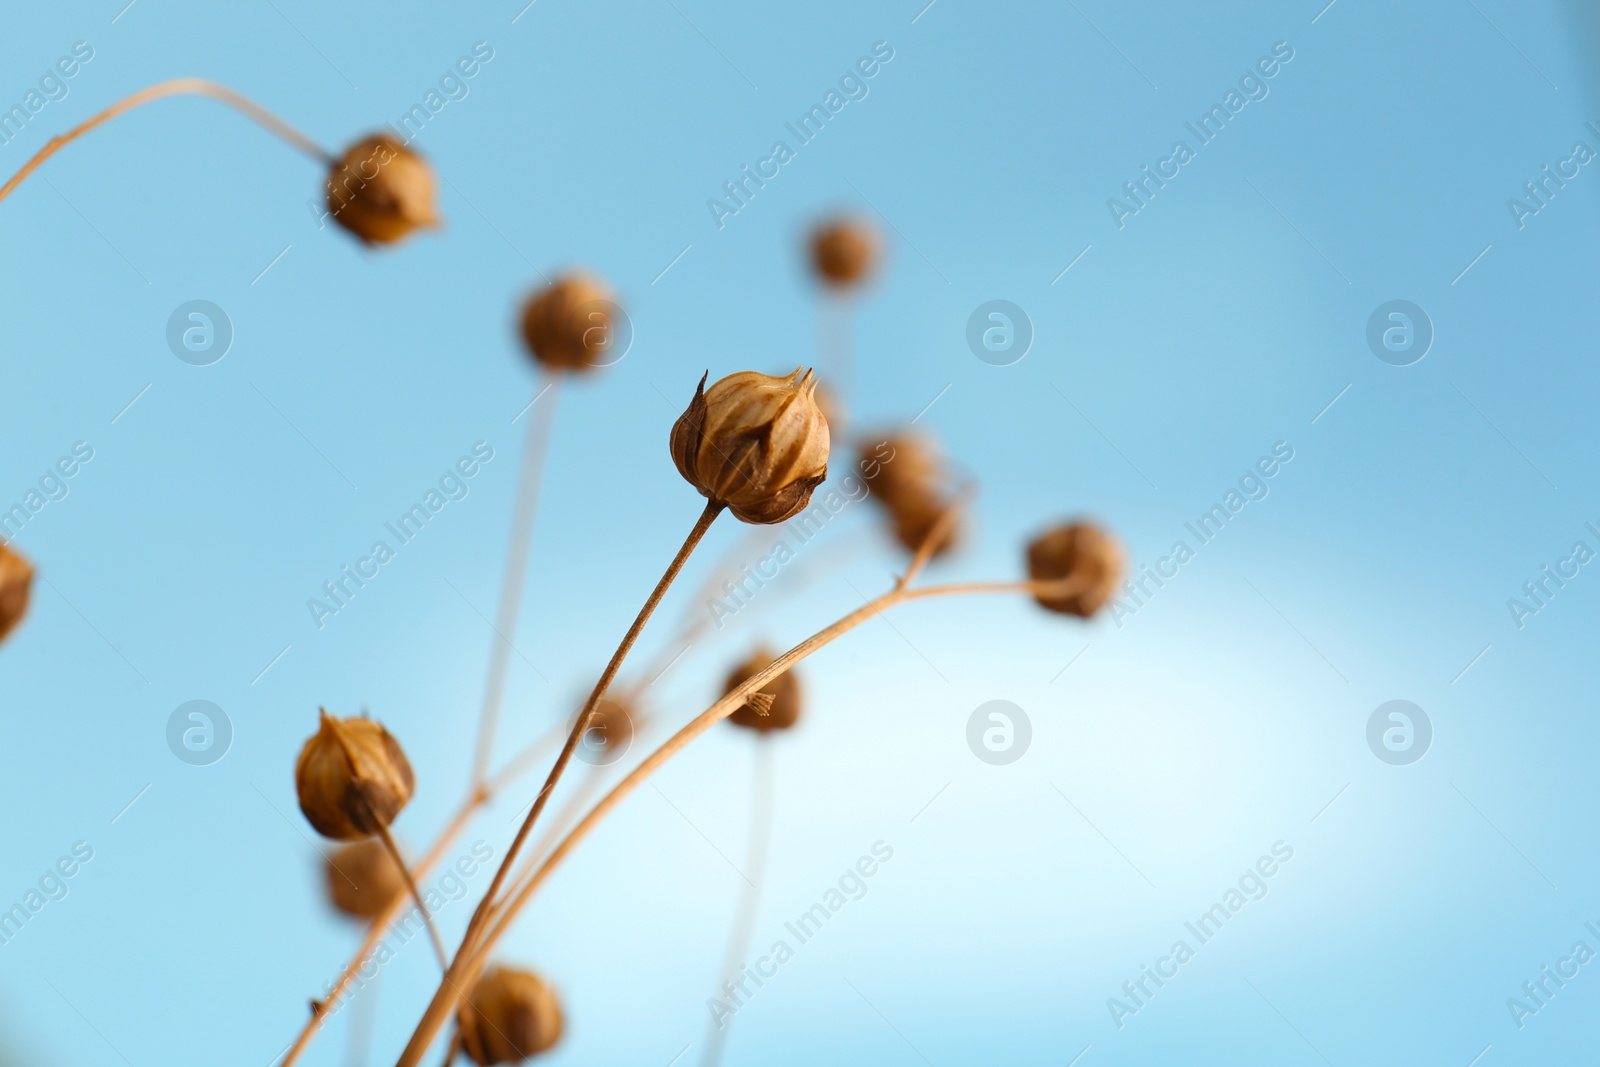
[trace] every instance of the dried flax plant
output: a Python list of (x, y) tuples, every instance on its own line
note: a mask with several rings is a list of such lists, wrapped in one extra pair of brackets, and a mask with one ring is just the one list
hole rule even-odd
[[(830, 397), (810, 369), (775, 376), (746, 370), (700, 386), (669, 434), (668, 449), (680, 474), (705, 500), (704, 507), (578, 710), (491, 774), (490, 765), (527, 570), (537, 499), (561, 381), (614, 363), (615, 303), (605, 284), (582, 272), (563, 275), (527, 299), (520, 322), (523, 341), (540, 374), (527, 427), (474, 754), (466, 797), (420, 858), (408, 864), (389, 829), (414, 793), (415, 775), (401, 747), (382, 725), (365, 717), (340, 719), (325, 712), (294, 763), (299, 805), (314, 830), (343, 844), (324, 870), (331, 905), (367, 925), (361, 944), (307, 1018), (278, 1065), (290, 1067), (303, 1055), (385, 932), (413, 902), (428, 931), (444, 975), (399, 1057), (399, 1067), (415, 1067), (452, 1021), (445, 1063), (464, 1053), (480, 1066), (519, 1062), (555, 1046), (565, 1030), (565, 1012), (551, 984), (531, 970), (490, 961), (491, 957), (540, 888), (606, 816), (670, 759), (724, 718), (754, 733), (757, 745), (750, 867), (760, 877), (770, 840), (771, 736), (792, 727), (801, 714), (796, 665), (884, 611), (918, 600), (981, 594), (1024, 594), (1051, 612), (1086, 618), (1098, 612), (1122, 577), (1122, 553), (1114, 538), (1093, 524), (1074, 521), (1049, 528), (1026, 548), (1027, 579), (914, 585), (930, 560), (958, 545), (963, 501), (931, 439), (901, 431), (860, 452), (893, 538), (913, 555), (891, 588), (776, 656), (760, 649), (728, 675), (722, 695), (636, 764), (591, 805), (603, 768), (595, 766), (532, 846), (530, 836), (579, 746), (598, 736), (607, 745), (638, 737), (651, 718), (640, 711), (646, 691), (673, 662), (608, 696), (633, 646), (684, 566), (723, 511), (755, 527), (779, 524), (806, 511), (828, 472), (831, 417), (840, 438), (852, 371), (847, 310), (881, 258), (877, 232), (861, 222), (837, 220), (817, 228), (809, 245), (813, 269), (829, 295), (820, 315), (823, 358), (842, 386)], [(203, 95), (234, 108), (323, 165), (329, 216), (367, 245), (393, 245), (420, 229), (439, 226), (434, 175), (422, 158), (387, 135), (368, 136), (336, 157), (260, 106), (223, 85), (182, 77), (134, 93), (48, 143), (0, 189), (3, 200), (48, 158), (81, 135), (145, 103), (176, 95)], [(417, 887), (479, 812), (545, 758), (559, 740), (560, 748), (453, 953), (446, 949)], [(0, 543), (0, 641), (12, 634), (27, 612), (34, 567), (9, 547)], [(725, 970), (740, 956), (760, 899), (753, 885), (742, 901), (727, 948)], [(688, 623), (671, 647), (699, 640), (705, 621)], [(711, 1036), (703, 1062), (717, 1063), (721, 1037)]]

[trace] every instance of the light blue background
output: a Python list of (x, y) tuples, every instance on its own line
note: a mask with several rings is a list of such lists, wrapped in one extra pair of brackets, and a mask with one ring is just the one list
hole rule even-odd
[[(31, 617), (0, 653), (5, 741), (0, 902), (11, 903), (79, 839), (96, 857), (0, 954), (0, 1029), (17, 1063), (270, 1064), (357, 939), (321, 902), (319, 860), (294, 804), (291, 764), (321, 705), (379, 716), (407, 746), (420, 786), (396, 830), (416, 847), (436, 833), (464, 789), (505, 542), (530, 371), (510, 326), (537, 274), (583, 263), (615, 284), (637, 331), (627, 359), (562, 396), (499, 750), (505, 755), (569, 712), (701, 507), (670, 465), (665, 434), (702, 371), (781, 370), (814, 358), (818, 313), (799, 247), (814, 218), (841, 208), (878, 217), (889, 242), (887, 269), (856, 315), (858, 423), (920, 420), (982, 484), (972, 545), (937, 576), (1014, 576), (1026, 537), (1059, 516), (1097, 515), (1149, 564), (1278, 440), (1295, 459), (1135, 617), (1080, 625), (1011, 599), (928, 602), (874, 623), (806, 664), (807, 720), (776, 752), (777, 826), (755, 943), (764, 947), (879, 839), (895, 857), (735, 1020), (726, 1063), (1007, 1063), (1552, 1064), (1592, 1048), (1600, 965), (1592, 963), (1519, 1031), (1505, 1003), (1600, 921), (1592, 566), (1519, 630), (1505, 603), (1600, 520), (1594, 415), (1600, 177), (1590, 165), (1519, 231), (1505, 202), (1600, 120), (1592, 14), (1572, 5), (1477, 1), (1118, 4), (571, 2), (408, 4), (111, 2), (11, 5), (0, 34), (0, 102), (8, 106), (79, 39), (96, 57), (0, 154), (7, 175), (51, 136), (140, 86), (184, 73), (224, 80), (331, 147), (399, 118), (478, 40), (495, 56), (416, 140), (441, 175), (446, 230), (376, 254), (314, 221), (318, 167), (215, 102), (179, 98), (145, 107), (62, 151), (0, 208), (0, 314), (5, 324), (0, 502), (8, 506), (80, 439), (96, 456), (17, 541), (40, 571)], [(753, 746), (724, 728), (669, 765), (562, 869), (506, 947), (561, 988), (570, 1030), (553, 1063), (695, 1064), (744, 862)], [(875, 512), (852, 505), (795, 597), (772, 590), (653, 689), (664, 721), (686, 722), (755, 637), (789, 645), (883, 587), (899, 558), (872, 540)], [(397, 560), (319, 632), (304, 603), (479, 439), (497, 457)], [(869, 88), (720, 231), (705, 204), (880, 40), (896, 53)], [(1120, 1031), (1105, 1004), (1278, 840), (1295, 858)], [(1147, 207), (1118, 230), (1105, 204), (1281, 40), (1295, 58)], [(391, 1063), (438, 977), (425, 946), (411, 943), (382, 974), (371, 1063)], [(996, 297), (1024, 306), (1037, 333), (1028, 357), (1004, 369), (975, 360), (962, 338), (971, 309)], [(237, 333), (228, 357), (203, 369), (173, 359), (162, 337), (171, 310), (198, 297), (225, 307)], [(224, 706), (236, 733), (225, 760), (199, 769), (173, 759), (162, 734), (172, 708), (198, 697)], [(1015, 700), (1032, 718), (1033, 747), (1013, 766), (988, 767), (965, 748), (966, 717), (989, 699)], [(1424, 361), (1395, 369), (1365, 347), (1368, 314), (1394, 297), (1426, 308), (1438, 335)], [(1424, 760), (1392, 768), (1365, 747), (1367, 716), (1395, 697), (1421, 704), (1436, 730)], [(659, 654), (719, 555), (767, 544), (722, 521), (641, 646), (638, 663)], [(469, 831), (501, 851), (532, 785), (525, 782)], [(306, 1063), (345, 1064), (349, 1011), (331, 1023)], [(457, 937), (470, 907), (456, 902), (439, 919)]]

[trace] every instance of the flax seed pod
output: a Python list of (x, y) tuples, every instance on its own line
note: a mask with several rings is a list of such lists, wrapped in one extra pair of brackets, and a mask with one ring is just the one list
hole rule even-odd
[(328, 210), (334, 220), (366, 244), (388, 244), (402, 240), (416, 230), (441, 224), (435, 207), (436, 189), (434, 174), (422, 157), (388, 135), (377, 134), (355, 142), (331, 168), (326, 185)]
[(549, 1049), (559, 1041), (564, 1029), (563, 1013), (558, 998), (548, 984), (531, 971), (495, 966), (484, 973), (466, 999), (462, 1016), (462, 1045), (478, 1067), (521, 1062)]
[(17, 625), (25, 615), (30, 601), (31, 587), (34, 572), (27, 560), (0, 542), (0, 640), (4, 639)]
[(1061, 592), (1035, 593), (1036, 601), (1048, 610), (1087, 618), (1099, 610), (1114, 592), (1123, 572), (1123, 553), (1115, 539), (1096, 525), (1081, 521), (1055, 526), (1028, 545), (1027, 555), (1030, 578), (1036, 581), (1062, 582)]
[(398, 898), (406, 894), (407, 890), (403, 873), (384, 844), (375, 837), (340, 847), (328, 857), (325, 864), (325, 881), (330, 901), (337, 910), (351, 917), (369, 921), (378, 917)]
[(296, 764), (296, 787), (301, 810), (318, 833), (335, 840), (354, 840), (372, 835), (387, 827), (410, 800), (414, 786), (413, 770), (398, 743), (382, 725), (364, 717), (339, 720), (323, 711), (318, 731), (303, 746)]
[(748, 371), (725, 376), (706, 391), (703, 377), (690, 406), (673, 427), (669, 445), (678, 470), (704, 497), (728, 507), (739, 520), (757, 525), (783, 522), (807, 507), (814, 489), (826, 478), (830, 444), (829, 427), (814, 397), (817, 382), (812, 372), (798, 369), (783, 378)]
[(547, 368), (564, 371), (588, 372), (607, 365), (621, 357), (614, 350), (617, 308), (610, 289), (600, 280), (584, 273), (572, 273), (560, 277), (547, 287), (530, 296), (523, 308), (521, 326), (524, 342), (531, 356)]
[[(748, 696), (747, 702), (729, 716), (729, 721), (734, 725), (763, 733), (791, 729), (798, 721), (802, 708), (801, 688), (793, 671), (785, 671)], [(757, 648), (750, 656), (731, 671), (725, 682), (724, 695), (730, 693), (772, 662), (775, 656), (766, 648)]]
[(844, 289), (860, 285), (868, 278), (879, 257), (880, 242), (876, 230), (867, 223), (858, 219), (841, 218), (824, 223), (813, 232), (810, 243), (812, 266), (819, 279), (831, 288)]
[[(867, 480), (874, 499), (885, 509), (892, 535), (909, 552), (917, 551), (954, 499), (947, 468), (934, 442), (924, 434), (907, 431), (898, 431), (861, 447), (859, 466)], [(936, 556), (954, 548), (960, 539), (962, 529), (957, 521), (932, 549)]]

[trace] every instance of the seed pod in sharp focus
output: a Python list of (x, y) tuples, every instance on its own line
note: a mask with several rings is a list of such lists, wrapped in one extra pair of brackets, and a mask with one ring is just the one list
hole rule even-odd
[[(786, 671), (768, 682), (749, 697), (748, 701), (729, 716), (729, 721), (735, 725), (763, 733), (792, 728), (798, 721), (802, 708), (801, 688), (793, 671)], [(729, 674), (724, 686), (724, 696), (771, 663), (775, 657), (766, 649), (759, 648)]]
[(1115, 539), (1097, 526), (1086, 522), (1074, 522), (1053, 527), (1028, 545), (1028, 566), (1030, 578), (1036, 581), (1068, 580), (1062, 593), (1035, 594), (1039, 604), (1049, 610), (1086, 618), (1092, 616), (1114, 593), (1123, 571), (1123, 553)]
[(328, 209), (335, 221), (367, 244), (387, 244), (399, 241), (417, 229), (440, 225), (436, 207), (436, 183), (433, 173), (423, 158), (393, 138), (379, 133), (353, 144), (330, 170), (326, 188)]
[(0, 542), (0, 640), (4, 639), (25, 616), (30, 600), (31, 586), (34, 570), (27, 560)]
[(530, 296), (523, 308), (521, 327), (524, 341), (532, 357), (547, 368), (568, 371), (591, 371), (607, 365), (618, 357), (610, 352), (614, 336), (613, 309), (615, 305), (612, 293), (604, 283), (588, 275), (575, 273), (559, 277), (554, 283)]
[[(955, 498), (945, 464), (932, 440), (919, 433), (900, 431), (863, 445), (860, 451), (859, 468), (867, 478), (872, 496), (887, 511), (893, 536), (907, 551), (916, 552)], [(958, 520), (933, 548), (935, 557), (949, 550), (959, 542), (961, 532)]]
[(817, 383), (812, 371), (798, 369), (784, 377), (742, 371), (725, 377), (706, 390), (704, 376), (689, 407), (673, 427), (669, 444), (678, 471), (704, 496), (729, 508), (738, 519), (751, 524), (781, 523), (806, 508), (814, 489), (826, 478), (830, 441), (828, 425), (814, 396)]
[(328, 857), (325, 864), (325, 878), (330, 901), (337, 910), (351, 917), (364, 920), (376, 919), (392, 903), (408, 891), (403, 874), (385, 845), (375, 837), (340, 847)]
[(523, 1061), (552, 1047), (562, 1036), (564, 1025), (560, 1003), (551, 987), (531, 971), (496, 966), (485, 972), (466, 999), (462, 1016), (462, 1043), (469, 1056), (481, 1067)]
[(353, 840), (369, 836), (388, 826), (410, 800), (414, 786), (413, 770), (398, 743), (382, 725), (366, 718), (336, 719), (323, 711), (318, 731), (303, 745), (295, 769), (297, 794), (302, 812), (318, 833), (335, 840)]
[(880, 244), (877, 232), (867, 223), (854, 219), (838, 219), (823, 224), (812, 233), (810, 248), (813, 268), (821, 281), (835, 289), (845, 289), (863, 283), (877, 264)]

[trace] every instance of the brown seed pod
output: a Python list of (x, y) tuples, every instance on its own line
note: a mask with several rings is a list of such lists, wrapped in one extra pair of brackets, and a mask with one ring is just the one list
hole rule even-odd
[(521, 325), (524, 341), (532, 357), (548, 368), (570, 371), (590, 371), (606, 365), (615, 358), (608, 353), (614, 337), (611, 307), (615, 306), (612, 293), (604, 283), (582, 273), (562, 276), (549, 286), (531, 295), (524, 306)]
[(879, 240), (876, 230), (862, 220), (840, 219), (821, 224), (812, 234), (811, 243), (812, 264), (818, 276), (825, 284), (842, 289), (862, 283), (876, 265), (879, 249)]
[(788, 376), (778, 377), (744, 371), (725, 377), (706, 390), (704, 376), (689, 407), (673, 427), (669, 444), (678, 471), (707, 498), (728, 507), (740, 520), (755, 524), (781, 523), (806, 508), (814, 490), (826, 477), (830, 442), (829, 427), (814, 397), (817, 382), (812, 371), (797, 369)]
[[(909, 551), (916, 552), (954, 499), (945, 464), (931, 438), (911, 431), (898, 431), (861, 447), (859, 466), (868, 479), (872, 495), (887, 512), (894, 538)], [(961, 533), (959, 520), (940, 538), (933, 551), (936, 556), (956, 547)]]
[(300, 808), (317, 832), (334, 840), (353, 840), (373, 835), (389, 825), (410, 799), (414, 786), (413, 771), (399, 744), (382, 725), (366, 718), (336, 719), (323, 710), (318, 731), (304, 744), (295, 766), (296, 785)]
[(328, 857), (325, 864), (326, 883), (330, 901), (337, 910), (356, 919), (369, 920), (377, 918), (393, 902), (408, 892), (403, 874), (383, 842), (374, 837), (340, 847)]
[[(749, 696), (748, 701), (729, 716), (729, 721), (735, 725), (764, 733), (792, 728), (798, 721), (802, 708), (802, 696), (799, 683), (793, 671), (785, 671)], [(767, 649), (759, 648), (730, 672), (725, 683), (724, 696), (770, 664), (775, 657)]]
[(1087, 618), (1093, 615), (1111, 596), (1122, 576), (1123, 556), (1120, 546), (1108, 533), (1086, 521), (1055, 526), (1037, 538), (1028, 546), (1028, 565), (1030, 577), (1036, 581), (1071, 579), (1073, 584), (1070, 592), (1054, 595), (1036, 594), (1037, 603), (1050, 610)]
[(0, 543), (0, 640), (4, 639), (24, 616), (28, 608), (34, 571), (27, 560)]
[(423, 158), (390, 136), (378, 133), (353, 144), (330, 170), (326, 185), (327, 205), (333, 219), (368, 245), (398, 242), (417, 229), (439, 225), (436, 207), (436, 185), (433, 173)]
[(635, 717), (633, 711), (625, 701), (609, 695), (599, 701), (574, 753), (577, 758), (594, 766), (607, 766), (622, 758), (630, 749), (635, 733)]
[(529, 971), (497, 966), (485, 972), (466, 999), (462, 1016), (462, 1043), (471, 1058), (481, 1067), (520, 1062), (549, 1049), (559, 1041), (564, 1028), (561, 1006), (553, 990), (540, 977)]

